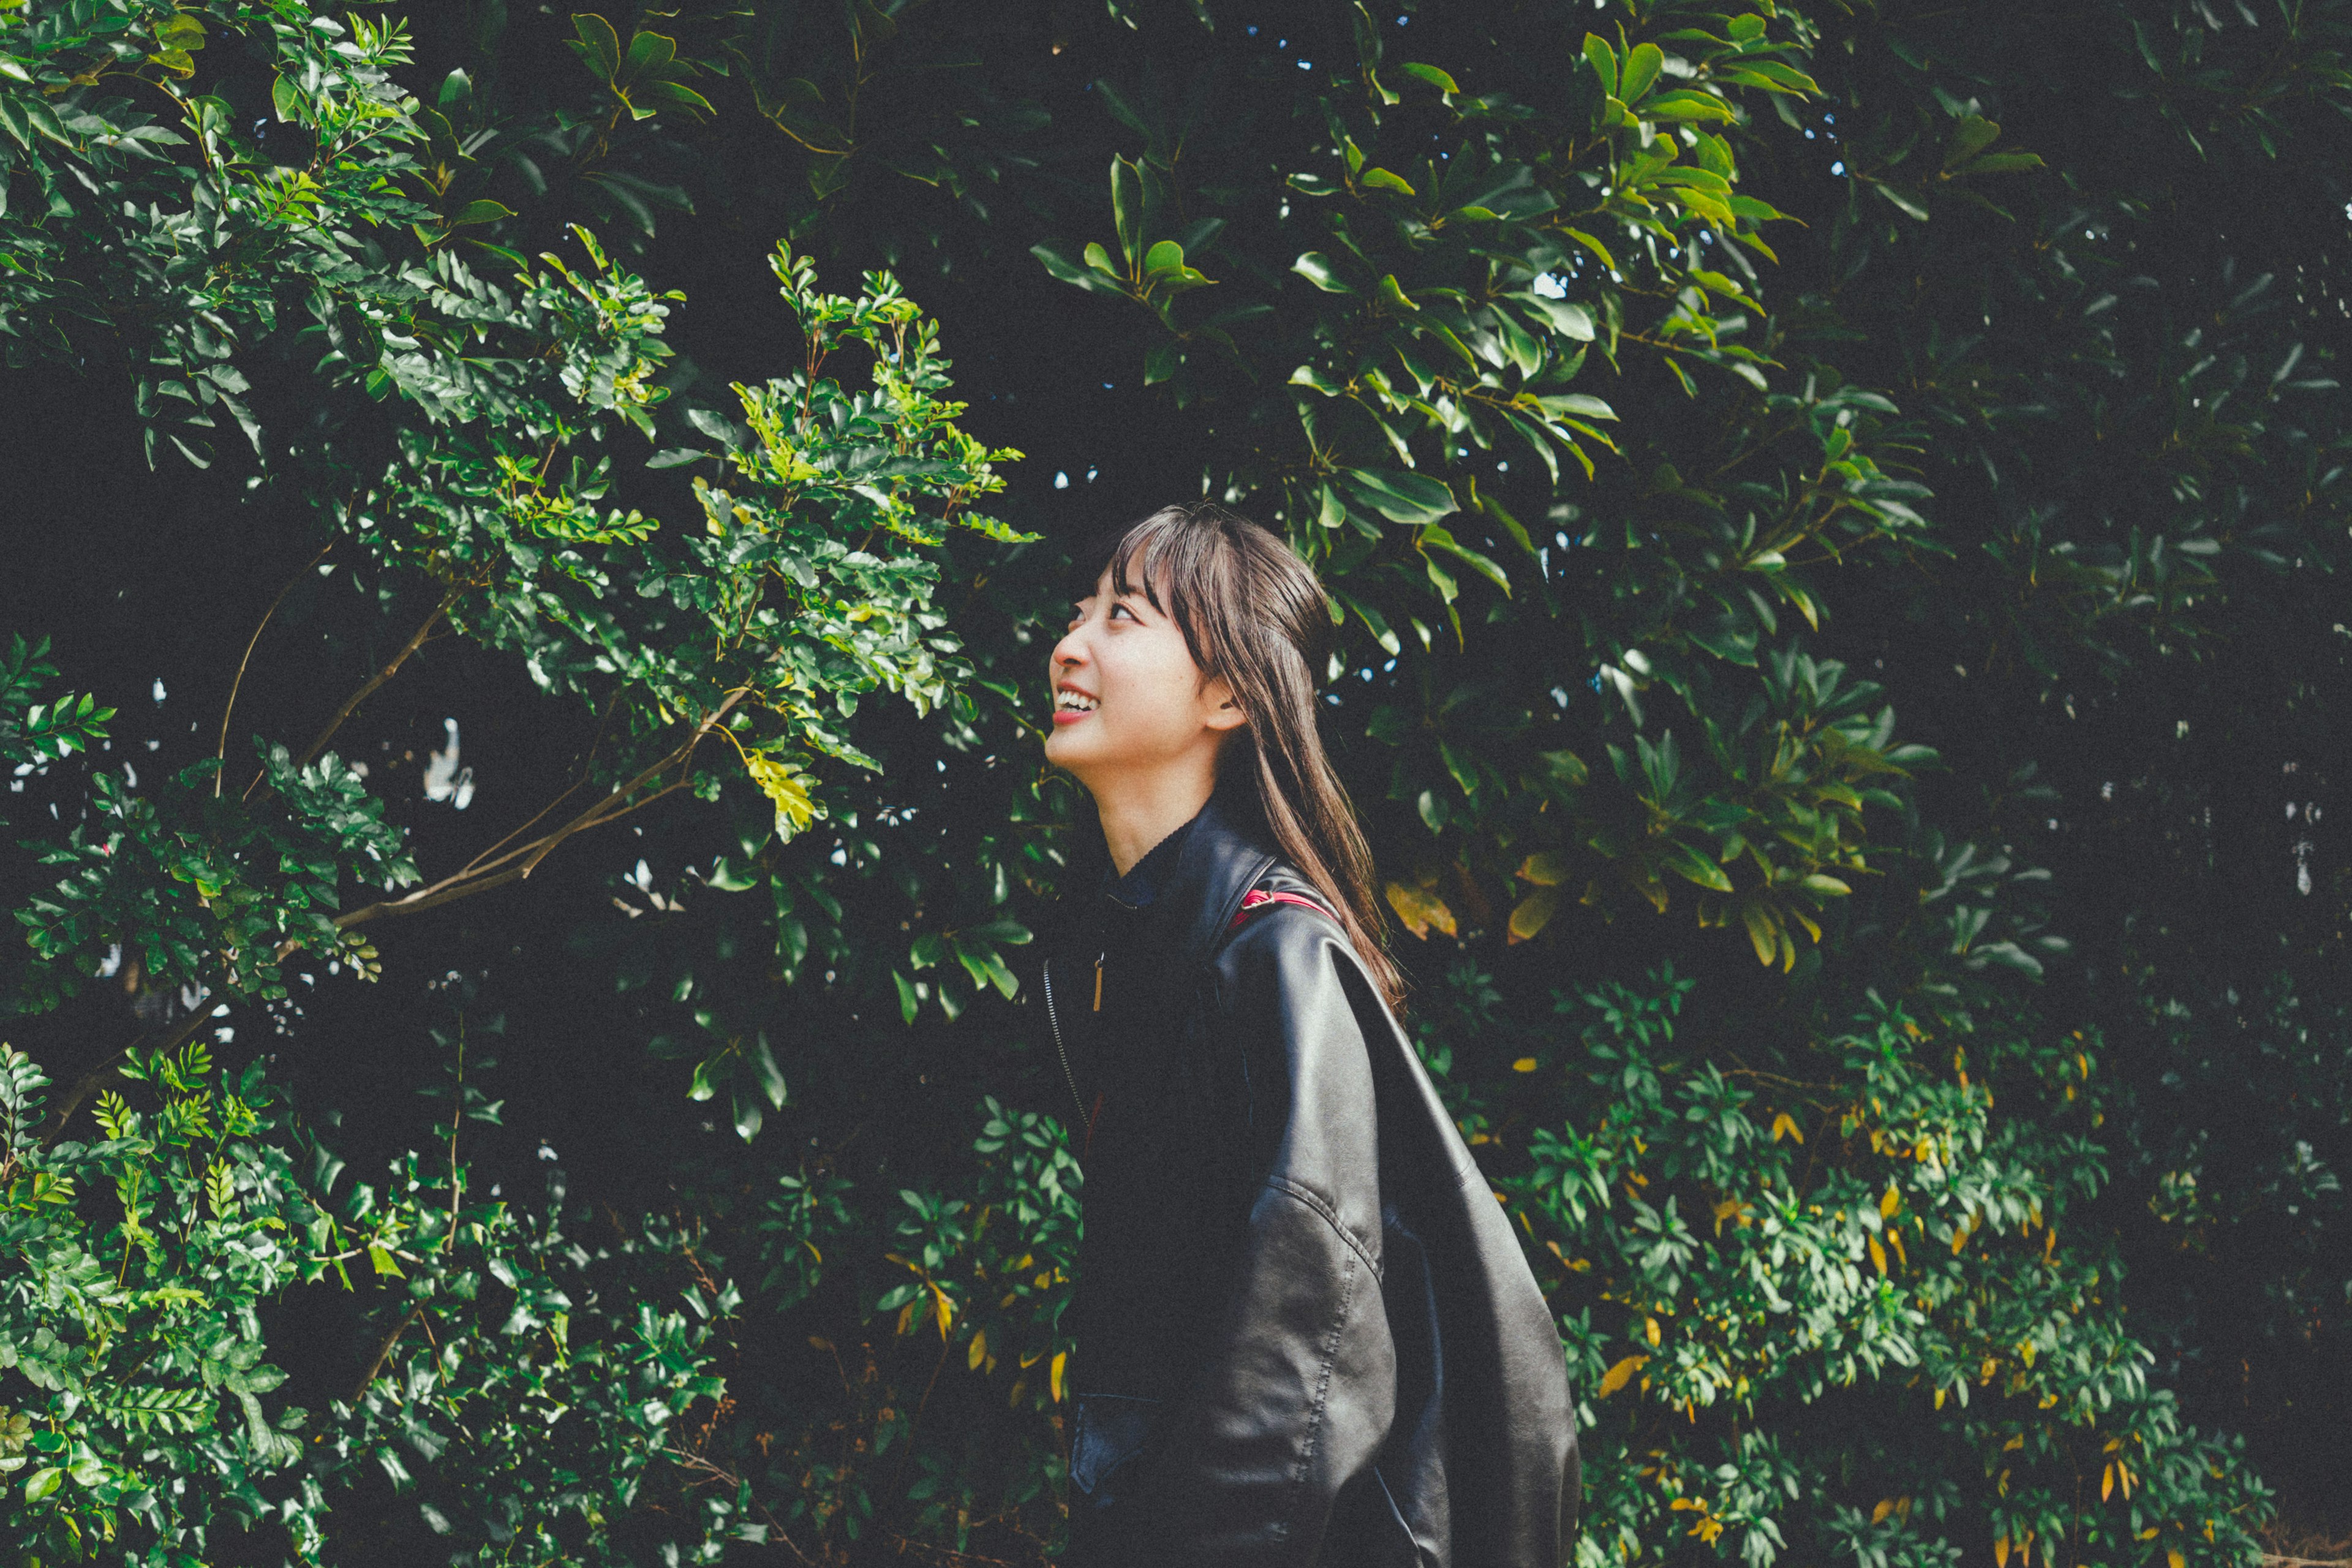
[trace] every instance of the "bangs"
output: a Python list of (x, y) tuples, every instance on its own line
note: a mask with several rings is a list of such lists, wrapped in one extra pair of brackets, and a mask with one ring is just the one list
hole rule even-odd
[[(1189, 590), (1218, 543), (1214, 526), (1205, 527), (1180, 508), (1165, 508), (1137, 522), (1099, 531), (1073, 559), (1069, 588), (1073, 600), (1091, 595), (1107, 571), (1115, 595), (1140, 594), (1157, 610), (1189, 625), (1195, 595)], [(1171, 589), (1170, 601), (1163, 601), (1160, 588), (1164, 584)]]
[(1228, 528), (1255, 526), (1215, 507), (1202, 504), (1166, 507), (1134, 523), (1102, 532), (1074, 560), (1073, 601), (1091, 595), (1107, 572), (1114, 595), (1137, 594), (1176, 624), (1204, 678), (1223, 672), (1234, 640), (1229, 613), (1239, 570), (1239, 548)]

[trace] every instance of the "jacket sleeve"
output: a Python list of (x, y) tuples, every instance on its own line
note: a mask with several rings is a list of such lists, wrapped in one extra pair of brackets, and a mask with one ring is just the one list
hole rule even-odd
[(1223, 1312), (1199, 1368), (1167, 1413), (1139, 1477), (1135, 1560), (1181, 1568), (1305, 1568), (1316, 1559), (1341, 1488), (1370, 1467), (1394, 1416), (1395, 1360), (1380, 1281), (1381, 1208), (1373, 1079), (1357, 1009), (1362, 980), (1336, 930), (1319, 914), (1285, 909), (1255, 916), (1224, 956), (1210, 1027), (1225, 1035), (1213, 1048), (1246, 1052), (1255, 1160), (1263, 1171), (1237, 1239)]

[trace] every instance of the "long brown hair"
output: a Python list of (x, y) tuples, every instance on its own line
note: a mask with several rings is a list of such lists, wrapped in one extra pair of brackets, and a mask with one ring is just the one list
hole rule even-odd
[(1329, 904), (1391, 1008), (1402, 1005), (1403, 979), (1387, 952), (1370, 848), (1321, 740), (1315, 674), (1328, 660), (1333, 628), (1328, 596), (1313, 573), (1276, 533), (1221, 506), (1204, 502), (1166, 507), (1127, 528), (1103, 535), (1076, 562), (1081, 595), (1091, 594), (1107, 568), (1116, 594), (1139, 593), (1178, 624), (1203, 680), (1223, 678), (1247, 719), (1224, 744), (1219, 762), (1221, 792), (1252, 799), (1276, 850)]

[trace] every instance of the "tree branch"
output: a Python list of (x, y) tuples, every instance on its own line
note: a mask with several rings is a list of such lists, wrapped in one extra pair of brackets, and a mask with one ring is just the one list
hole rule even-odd
[(273, 600), (248, 641), (225, 705), (215, 760), (221, 763), (215, 775), (215, 797), (221, 797), (225, 774), (226, 743), (234, 710), (250, 658), (261, 635), (293, 586), (331, 550), (335, 541), (331, 540), (299, 570)]
[[(615, 820), (684, 787), (688, 781), (683, 770), (699, 743), (743, 700), (743, 691), (730, 693), (720, 706), (702, 721), (682, 744), (554, 830), (487, 859), (480, 857), (455, 874), (402, 898), (379, 901), (337, 916), (333, 922), (340, 931), (386, 916), (415, 913), (527, 878), (555, 847), (572, 836)], [(674, 766), (682, 770), (679, 778), (640, 798), (629, 797)], [(290, 943), (280, 948), (280, 957), (292, 951)]]
[(390, 1354), (407, 1328), (417, 1320), (424, 1309), (420, 1303), (412, 1307), (384, 1339), (370, 1365), (352, 1394), (350, 1403), (356, 1405), (382, 1370)]
[[(296, 767), (308, 766), (357, 708), (392, 678), (404, 663), (423, 646), (434, 627), (455, 604), (461, 591), (455, 586), (449, 589), (404, 646), (341, 705), (296, 761)], [(248, 798), (265, 775), (258, 772), (244, 794)]]
[[(719, 1465), (701, 1454), (679, 1447), (663, 1446), (656, 1448), (682, 1468), (735, 1488), (740, 1493), (750, 1489), (745, 1478)], [(768, 1507), (754, 1495), (752, 1501), (778, 1542), (784, 1545), (803, 1564), (814, 1564), (816, 1560), (810, 1558), (788, 1534)]]
[[(382, 900), (337, 915), (332, 923), (343, 931), (385, 916), (414, 914), (527, 878), (562, 841), (583, 831), (614, 821), (686, 786), (689, 780), (682, 770), (702, 741), (743, 700), (744, 690), (730, 693), (679, 746), (558, 828), (483, 863), (481, 857), (456, 874), (400, 899)], [(79, 1079), (60, 1101), (43, 1140), (45, 1145), (58, 1142), (71, 1116), (91, 1097), (118, 1079), (118, 1064), (142, 1043), (143, 1037), (113, 1052)], [(201, 1029), (211, 1015), (201, 1007), (164, 1039), (160, 1048), (172, 1051)], [(681, 768), (681, 776), (650, 794), (631, 801), (630, 795), (674, 766)], [(422, 641), (430, 620), (361, 697), (392, 672)], [(275, 956), (282, 963), (299, 944), (290, 939), (278, 946)], [(436, 620), (448, 605), (446, 599), (432, 617)], [(360, 700), (357, 697), (345, 705), (345, 714)]]

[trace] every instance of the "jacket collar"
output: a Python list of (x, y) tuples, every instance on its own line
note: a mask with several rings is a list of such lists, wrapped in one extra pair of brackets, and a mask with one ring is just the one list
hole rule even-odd
[(1261, 843), (1226, 792), (1221, 791), (1206, 804), (1192, 824), (1176, 861), (1149, 905), (1138, 910), (1104, 894), (1112, 920), (1145, 921), (1143, 935), (1155, 950), (1179, 959), (1179, 972), (1187, 971), (1206, 961), (1234, 918), (1246, 893), (1276, 862), (1277, 857)]

